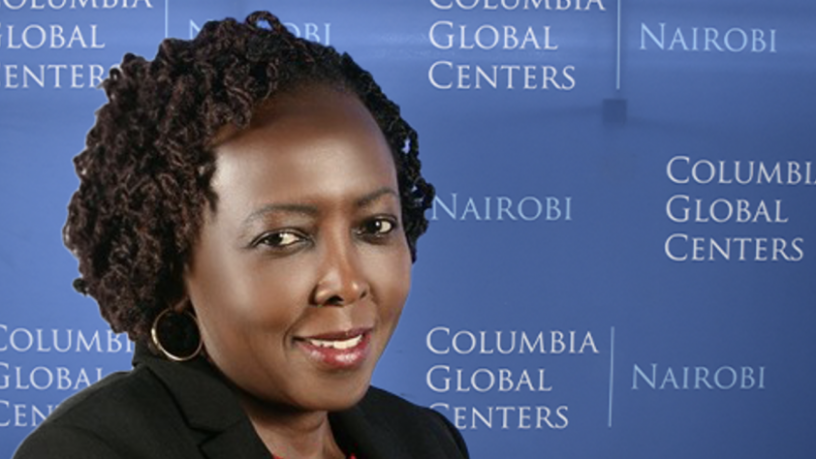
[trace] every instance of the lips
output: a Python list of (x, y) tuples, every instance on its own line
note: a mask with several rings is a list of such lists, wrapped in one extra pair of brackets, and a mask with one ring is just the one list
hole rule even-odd
[(305, 353), (309, 359), (321, 367), (330, 370), (348, 370), (356, 368), (362, 365), (369, 353), (371, 330), (356, 330), (347, 332), (335, 333), (298, 338), (296, 342)]

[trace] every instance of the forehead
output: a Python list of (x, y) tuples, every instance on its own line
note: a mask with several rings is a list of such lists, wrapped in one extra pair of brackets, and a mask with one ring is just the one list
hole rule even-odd
[(221, 199), (225, 193), (240, 192), (243, 201), (272, 200), (303, 200), (332, 195), (362, 193), (371, 188), (386, 186), (396, 187), (396, 173), (390, 149), (379, 127), (369, 111), (355, 95), (322, 86), (312, 86), (278, 96), (262, 105), (254, 115), (249, 127), (239, 131), (221, 131), (221, 141), (215, 148), (217, 168), (212, 186)]
[(253, 112), (249, 125), (243, 129), (231, 123), (222, 126), (210, 142), (216, 150), (226, 145), (249, 141), (257, 130), (272, 127), (276, 124), (298, 120), (310, 119), (312, 123), (338, 121), (353, 115), (360, 120), (373, 123), (371, 128), (377, 125), (369, 111), (356, 95), (343, 87), (317, 83), (313, 83), (294, 87), (283, 91), (264, 101)]

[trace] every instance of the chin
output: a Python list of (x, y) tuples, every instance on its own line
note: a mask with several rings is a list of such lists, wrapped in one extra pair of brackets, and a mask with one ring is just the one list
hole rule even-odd
[(371, 380), (378, 360), (382, 352), (375, 347), (374, 352), (371, 352), (365, 362), (359, 367), (340, 371), (318, 372), (311, 375), (315, 383), (309, 391), (309, 398), (315, 402), (311, 407), (323, 411), (343, 411), (356, 405), (366, 394), (371, 384)]
[(329, 387), (323, 393), (324, 397), (321, 397), (320, 409), (332, 412), (346, 410), (356, 405), (364, 397), (370, 386), (371, 375), (369, 374), (361, 381), (353, 377), (353, 381), (349, 381), (344, 383), (329, 383)]
[(364, 397), (370, 385), (367, 384), (363, 386), (355, 387), (353, 391), (342, 388), (336, 390), (332, 389), (324, 391), (318, 396), (311, 395), (308, 400), (301, 400), (300, 403), (294, 402), (289, 402), (294, 406), (298, 406), (297, 410), (302, 411), (315, 412), (319, 411), (332, 412), (344, 411), (353, 407)]

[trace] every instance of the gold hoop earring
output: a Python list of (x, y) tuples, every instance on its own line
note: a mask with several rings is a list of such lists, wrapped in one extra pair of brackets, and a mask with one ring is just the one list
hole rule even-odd
[[(151, 328), (151, 339), (156, 348), (169, 360), (177, 362), (184, 362), (195, 358), (202, 352), (203, 345), (196, 317), (188, 309), (179, 314), (170, 307), (160, 313), (155, 319)], [(168, 338), (175, 343), (171, 346), (167, 345)], [(185, 350), (194, 349), (186, 354), (182, 354)], [(162, 336), (166, 342), (162, 344)]]

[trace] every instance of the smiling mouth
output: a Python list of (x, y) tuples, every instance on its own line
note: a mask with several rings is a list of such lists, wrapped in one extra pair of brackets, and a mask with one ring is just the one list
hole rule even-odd
[(356, 347), (363, 339), (363, 334), (356, 335), (358, 336), (343, 340), (326, 340), (322, 339), (306, 338), (305, 341), (314, 346), (326, 348), (330, 348), (340, 350), (347, 350)]
[(360, 367), (367, 358), (370, 352), (371, 329), (335, 334), (331, 334), (300, 338), (296, 340), (299, 346), (312, 361), (322, 368), (330, 370), (348, 370)]

